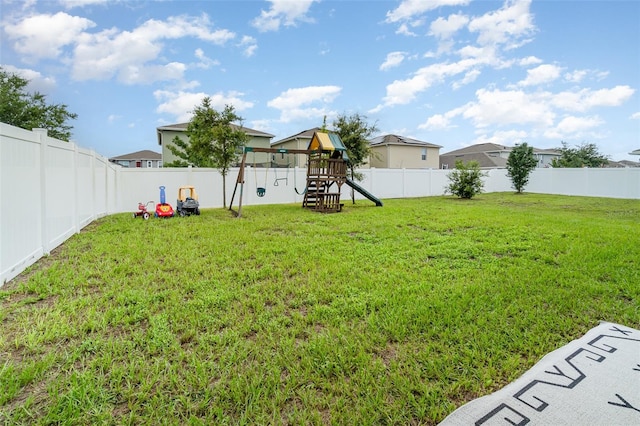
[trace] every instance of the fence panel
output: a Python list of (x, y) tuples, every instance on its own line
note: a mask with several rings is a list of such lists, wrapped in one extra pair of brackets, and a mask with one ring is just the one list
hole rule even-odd
[(41, 257), (43, 253), (42, 219), (43, 215), (43, 193), (41, 186), (44, 179), (42, 175), (40, 138), (37, 134), (0, 123), (0, 263), (0, 285), (14, 277)]
[(53, 139), (43, 135), (43, 147), (44, 151), (43, 166), (43, 172), (46, 177), (43, 187), (45, 199), (43, 214), (45, 221), (45, 238), (43, 242), (43, 249), (45, 254), (63, 242), (76, 232), (76, 184), (77, 180), (75, 174), (76, 163), (75, 146), (71, 144)]

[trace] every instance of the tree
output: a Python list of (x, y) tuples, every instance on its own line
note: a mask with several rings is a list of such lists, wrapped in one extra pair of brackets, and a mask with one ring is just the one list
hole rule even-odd
[[(367, 117), (356, 113), (349, 116), (345, 114), (339, 115), (333, 123), (334, 131), (340, 138), (347, 149), (348, 160), (347, 165), (351, 179), (357, 181), (361, 181), (364, 176), (355, 169), (366, 164), (372, 152), (369, 142), (371, 135), (378, 131), (375, 124), (371, 125), (367, 123)], [(352, 202), (355, 203), (355, 195), (352, 189)]]
[(510, 153), (506, 164), (507, 174), (511, 179), (513, 187), (516, 189), (517, 193), (521, 193), (528, 182), (530, 173), (536, 168), (537, 162), (533, 153), (533, 147), (528, 146), (526, 142), (516, 146)]
[(562, 148), (557, 148), (561, 153), (561, 157), (552, 159), (551, 166), (555, 168), (570, 168), (593, 167), (602, 167), (608, 163), (608, 157), (600, 153), (596, 145), (592, 143), (584, 143), (576, 148), (570, 148), (566, 142), (562, 142)]
[(188, 143), (176, 137), (173, 141), (174, 145), (169, 145), (169, 149), (180, 159), (164, 165), (168, 167), (183, 167), (189, 165), (200, 167), (210, 167), (218, 169), (223, 178), (223, 207), (226, 207), (226, 177), (231, 166), (237, 159), (239, 150), (247, 142), (248, 137), (242, 127), (233, 125), (232, 122), (241, 122), (243, 118), (236, 114), (233, 106), (227, 104), (222, 112), (215, 110), (211, 105), (210, 97), (205, 97), (200, 105), (195, 107), (192, 118), (187, 127), (186, 133), (189, 138)]
[(459, 198), (470, 199), (474, 196), (482, 192), (484, 185), (482, 178), (486, 176), (486, 173), (481, 172), (479, 164), (477, 161), (470, 161), (465, 163), (458, 159), (455, 164), (455, 169), (450, 172), (447, 177), (451, 183), (445, 188), (445, 193), (450, 193), (459, 197)]
[(48, 104), (45, 95), (38, 92), (32, 93), (25, 92), (29, 81), (14, 73), (7, 72), (0, 66), (0, 122), (30, 130), (34, 128), (43, 128), (47, 130), (49, 136), (60, 140), (69, 141), (72, 127), (66, 123), (70, 120), (77, 118), (77, 114), (70, 113), (65, 104)]

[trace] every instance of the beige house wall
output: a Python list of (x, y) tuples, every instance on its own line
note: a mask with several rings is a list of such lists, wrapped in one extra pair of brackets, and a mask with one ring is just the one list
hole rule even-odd
[[(431, 147), (394, 145), (393, 144), (380, 146), (372, 147), (372, 151), (378, 155), (372, 155), (370, 161), (371, 167), (382, 168), (392, 168), (396, 169), (409, 168), (419, 169), (432, 168), (438, 169), (439, 165), (439, 148)], [(426, 149), (426, 158), (424, 161), (422, 158), (423, 149)]]

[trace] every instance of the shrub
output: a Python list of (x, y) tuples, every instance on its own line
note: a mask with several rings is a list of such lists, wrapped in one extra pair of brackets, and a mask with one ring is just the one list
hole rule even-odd
[(455, 162), (455, 169), (450, 172), (447, 177), (451, 183), (445, 188), (445, 193), (450, 193), (464, 199), (470, 199), (474, 196), (482, 192), (484, 185), (482, 178), (486, 176), (486, 173), (481, 172), (479, 164), (477, 161), (470, 161), (466, 163), (459, 160)]

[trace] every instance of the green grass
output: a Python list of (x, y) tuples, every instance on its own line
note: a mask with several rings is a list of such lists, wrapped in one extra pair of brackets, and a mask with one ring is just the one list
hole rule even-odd
[(143, 221), (122, 213), (98, 220), (0, 290), (0, 424), (435, 424), (463, 403), (494, 391), (520, 376), (545, 354), (580, 336), (603, 320), (639, 327), (640, 321), (640, 201), (505, 193), (482, 195), (467, 201), (446, 197), (386, 200), (383, 209), (361, 200), (339, 214), (319, 215), (295, 205), (245, 206), (242, 219), (234, 219), (226, 209), (204, 210), (202, 216)]

